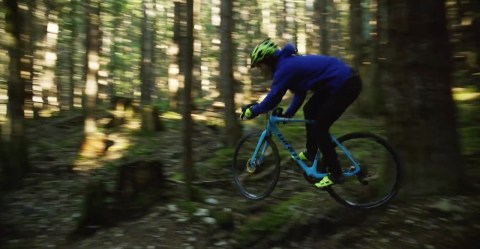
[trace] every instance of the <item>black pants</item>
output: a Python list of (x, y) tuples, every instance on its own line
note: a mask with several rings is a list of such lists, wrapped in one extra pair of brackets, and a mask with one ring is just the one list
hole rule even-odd
[(362, 84), (361, 80), (358, 74), (353, 74), (342, 87), (332, 94), (327, 92), (318, 92), (312, 95), (308, 101), (303, 107), (305, 119), (316, 120), (315, 124), (306, 124), (306, 128), (307, 142), (306, 141), (307, 157), (312, 160), (319, 148), (323, 156), (322, 158), (322, 162), (324, 166), (328, 167), (328, 171), (334, 176), (342, 174), (334, 144), (331, 140), (329, 129), (331, 126), (344, 112), (354, 101), (358, 96), (361, 90)]

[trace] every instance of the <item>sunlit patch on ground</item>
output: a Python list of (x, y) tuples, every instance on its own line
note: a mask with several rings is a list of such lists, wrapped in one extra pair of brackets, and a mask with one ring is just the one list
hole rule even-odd
[(161, 118), (165, 119), (178, 120), (182, 119), (182, 115), (176, 112), (167, 111), (169, 112), (165, 112), (162, 116), (161, 114)]
[(125, 128), (132, 130), (136, 130), (141, 128), (141, 120), (140, 120), (137, 119), (129, 121), (126, 125), (125, 123)]
[(114, 143), (108, 150), (104, 158), (105, 160), (109, 161), (113, 161), (122, 158), (125, 152), (129, 147), (131, 144), (131, 142), (128, 137), (123, 134), (119, 133), (109, 134), (108, 139), (109, 139), (115, 142)]
[(460, 101), (467, 101), (474, 100), (480, 98), (480, 93), (468, 88), (453, 88), (453, 95), (455, 100)]
[[(73, 167), (74, 170), (78, 172), (85, 172), (101, 168), (105, 165), (105, 162), (113, 162), (120, 159), (124, 157), (130, 147), (132, 142), (127, 133), (120, 131), (121, 132), (109, 133), (105, 138), (105, 150), (104, 154), (93, 158), (78, 157), (75, 161)], [(125, 128), (129, 130), (136, 130), (140, 129), (141, 124), (139, 119), (133, 119), (124, 125)], [(113, 143), (107, 148), (107, 141), (111, 141)]]

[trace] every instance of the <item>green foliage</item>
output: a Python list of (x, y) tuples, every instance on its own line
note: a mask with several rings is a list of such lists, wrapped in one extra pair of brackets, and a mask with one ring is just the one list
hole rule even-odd
[(456, 101), (458, 112), (458, 118), (460, 141), (462, 150), (462, 154), (467, 155), (480, 154), (480, 116), (477, 114), (480, 113), (480, 98), (478, 89), (472, 87), (470, 88), (465, 88), (455, 89), (454, 94), (454, 98)]
[(353, 132), (366, 131), (372, 132), (376, 134), (381, 136), (385, 134), (385, 130), (384, 121), (381, 117), (373, 118), (362, 118), (357, 116), (353, 116), (351, 113), (347, 113), (347, 115), (343, 116), (332, 126), (331, 131), (332, 134), (338, 137), (345, 134)]
[(463, 154), (468, 155), (476, 154), (480, 153), (480, 126), (471, 126), (473, 127), (468, 127), (460, 128), (461, 146)]
[(147, 138), (151, 137), (156, 133), (152, 131), (147, 131), (140, 129), (139, 129), (134, 132), (134, 135), (142, 138)]
[(150, 188), (139, 193), (134, 200), (132, 205), (136, 207), (143, 208), (148, 207), (155, 203), (159, 200), (159, 196), (160, 196), (159, 190), (156, 189), (151, 187), (152, 188)]
[(184, 180), (184, 176), (183, 174), (179, 172), (175, 172), (170, 178), (172, 180), (176, 182), (180, 182)]
[[(292, 123), (284, 126), (280, 124), (280, 130), (288, 143), (295, 149), (297, 153), (304, 150), (305, 148), (306, 137), (304, 124), (296, 123)], [(287, 150), (283, 149), (283, 147), (275, 138), (274, 141), (276, 143), (279, 150), (280, 158), (289, 158), (290, 156), (289, 152)]]
[(196, 211), (198, 208), (198, 207), (197, 203), (184, 199), (186, 200), (182, 200), (178, 203), (179, 207), (191, 215), (193, 215)]
[(260, 238), (270, 235), (275, 235), (281, 232), (281, 228), (285, 225), (299, 219), (302, 213), (297, 209), (306, 205), (306, 197), (311, 193), (300, 193), (287, 200), (277, 204), (268, 208), (263, 215), (257, 216), (243, 224), (237, 231), (237, 239), (247, 246), (254, 242)]
[(281, 131), (284, 136), (293, 142), (296, 141), (301, 141), (305, 140), (305, 126), (302, 124), (292, 124), (294, 123), (286, 125), (283, 128), (281, 125)]
[(203, 109), (208, 107), (211, 106), (213, 101), (211, 99), (203, 98), (195, 98), (193, 101), (195, 106), (198, 108)]
[(117, 171), (118, 169), (118, 165), (115, 163), (106, 163), (103, 168), (107, 170), (108, 171)]
[(125, 152), (124, 157), (127, 158), (135, 158), (145, 156), (151, 156), (156, 154), (157, 152), (157, 144), (158, 142), (153, 132), (148, 132), (139, 130), (135, 130), (137, 131), (134, 131), (134, 135), (138, 137), (140, 142), (135, 143), (134, 145), (129, 147), (128, 151)]
[(216, 169), (220, 168), (224, 168), (227, 166), (231, 165), (232, 160), (233, 156), (234, 150), (233, 148), (225, 147), (227, 148), (222, 148), (214, 152), (214, 154), (207, 162)]
[(6, 186), (6, 182), (2, 167), (0, 167), (0, 191), (4, 190), (4, 189)]
[(480, 108), (477, 106), (461, 104), (458, 105), (459, 109), (459, 121), (460, 125), (459, 132), (462, 151), (462, 154), (467, 155), (477, 154), (480, 153), (480, 121), (478, 117), (478, 113), (480, 112)]
[(155, 149), (151, 147), (145, 146), (135, 146), (137, 147), (132, 147), (131, 150), (128, 151), (127, 156), (128, 157), (136, 157), (153, 155), (155, 153)]
[(234, 226), (234, 218), (232, 213), (231, 210), (222, 210), (220, 211), (213, 211), (212, 213), (212, 217), (215, 218), (216, 221), (220, 228), (225, 229), (232, 229)]
[(169, 103), (168, 99), (159, 99), (153, 103), (152, 106), (157, 109), (161, 113), (167, 112), (169, 108)]

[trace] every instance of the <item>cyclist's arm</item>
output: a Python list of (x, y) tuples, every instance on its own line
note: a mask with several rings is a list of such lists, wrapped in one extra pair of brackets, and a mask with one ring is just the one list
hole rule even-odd
[(296, 92), (294, 94), (291, 102), (285, 113), (285, 116), (289, 117), (293, 117), (303, 103), (306, 97), (306, 92)]
[(253, 115), (258, 115), (269, 111), (275, 108), (281, 101), (283, 97), (288, 89), (288, 85), (294, 75), (290, 71), (277, 69), (277, 70), (274, 74), (273, 80), (271, 86), (271, 90), (260, 104), (256, 105), (251, 108)]
[(287, 89), (286, 89), (282, 87), (277, 84), (272, 84), (272, 87), (270, 91), (260, 104), (251, 107), (252, 114), (255, 116), (266, 112), (276, 107), (281, 101), (286, 92)]

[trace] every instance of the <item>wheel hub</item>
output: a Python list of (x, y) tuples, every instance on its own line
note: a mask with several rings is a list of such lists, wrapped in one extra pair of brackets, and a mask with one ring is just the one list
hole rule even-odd
[(254, 173), (256, 169), (256, 164), (255, 162), (251, 163), (251, 159), (249, 159), (246, 164), (246, 168), (247, 172), (252, 173)]
[(362, 166), (360, 167), (360, 171), (357, 175), (357, 178), (359, 182), (363, 185), (368, 185), (368, 179), (366, 179), (368, 176), (368, 168), (364, 166)]

